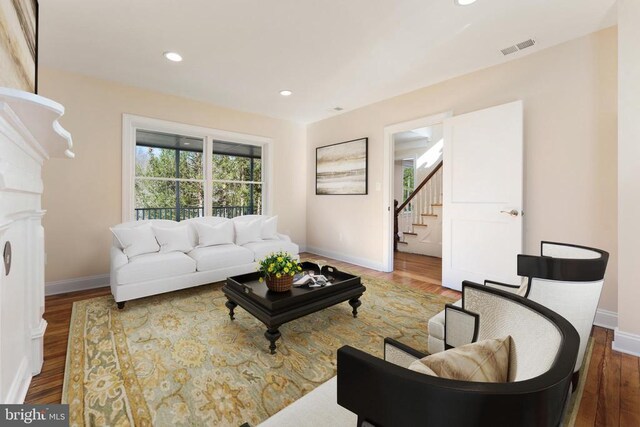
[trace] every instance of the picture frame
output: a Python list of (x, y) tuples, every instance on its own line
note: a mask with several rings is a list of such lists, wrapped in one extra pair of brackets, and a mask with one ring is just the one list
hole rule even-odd
[(0, 2), (0, 26), (5, 32), (5, 37), (0, 38), (0, 86), (38, 94), (38, 49), (39, 5), (37, 0), (8, 0)]
[(365, 137), (316, 148), (316, 195), (368, 195), (368, 138)]

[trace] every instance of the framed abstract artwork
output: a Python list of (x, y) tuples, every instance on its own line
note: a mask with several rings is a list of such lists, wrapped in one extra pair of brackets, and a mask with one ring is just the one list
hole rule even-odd
[(366, 195), (368, 191), (368, 138), (358, 139), (316, 148), (316, 195)]
[(0, 29), (4, 33), (0, 37), (0, 86), (21, 90), (37, 94), (37, 38), (38, 16), (38, 0), (1, 0), (0, 5)]

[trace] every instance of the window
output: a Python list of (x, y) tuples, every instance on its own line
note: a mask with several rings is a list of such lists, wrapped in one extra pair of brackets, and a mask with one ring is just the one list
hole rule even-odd
[(193, 138), (180, 135), (163, 133), (144, 130), (136, 130), (135, 170), (135, 219), (170, 219), (178, 221), (204, 215), (203, 139)]
[(265, 160), (270, 140), (265, 138), (214, 130), (128, 115), (124, 115), (123, 124), (123, 221), (151, 219), (168, 219), (177, 221), (207, 215), (230, 217), (268, 212), (268, 186)]
[(212, 172), (212, 214), (216, 216), (233, 217), (242, 215), (262, 213), (262, 168), (261, 147), (245, 145), (220, 141), (213, 141)]
[[(406, 159), (402, 161), (403, 173), (403, 202), (407, 200), (414, 190), (415, 188), (415, 166), (414, 168), (415, 160), (413, 159)], [(404, 209), (405, 212), (411, 212), (412, 208), (412, 203), (409, 203)]]

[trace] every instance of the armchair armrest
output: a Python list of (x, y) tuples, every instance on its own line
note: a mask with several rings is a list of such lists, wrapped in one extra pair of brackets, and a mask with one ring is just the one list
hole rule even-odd
[(384, 338), (384, 360), (399, 366), (406, 368), (413, 362), (416, 360), (427, 356), (428, 355), (391, 338)]
[(446, 304), (445, 309), (445, 329), (444, 333), (445, 349), (462, 346), (476, 341), (478, 336), (479, 322), (479, 315), (452, 304)]
[(505, 291), (507, 292), (516, 293), (520, 286), (518, 285), (507, 284), (505, 283), (489, 280), (485, 280), (483, 285), (493, 288)]
[[(531, 414), (531, 407), (535, 405), (533, 401), (523, 397), (518, 392), (522, 390), (524, 382), (518, 383), (485, 383), (457, 381), (426, 375), (403, 368), (351, 347), (343, 346), (337, 352), (337, 404), (358, 415), (358, 426), (362, 426), (365, 421), (376, 427), (405, 427), (422, 425), (445, 426), (476, 426), (491, 425), (496, 426), (531, 425), (541, 424)], [(477, 392), (484, 394), (482, 398), (478, 398)]]

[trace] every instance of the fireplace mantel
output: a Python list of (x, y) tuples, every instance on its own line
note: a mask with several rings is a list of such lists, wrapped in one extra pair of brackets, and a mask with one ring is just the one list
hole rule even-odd
[(44, 306), (44, 231), (42, 225), (41, 197), (43, 189), (41, 171), (43, 163), (51, 157), (74, 157), (71, 135), (57, 122), (64, 113), (64, 106), (46, 98), (14, 89), (0, 88), (0, 253), (2, 257), (0, 264), (0, 403), (22, 403), (33, 375), (40, 373), (43, 361), (43, 338), (47, 323), (43, 318)]

